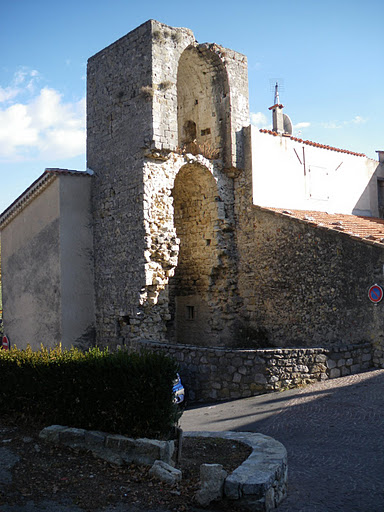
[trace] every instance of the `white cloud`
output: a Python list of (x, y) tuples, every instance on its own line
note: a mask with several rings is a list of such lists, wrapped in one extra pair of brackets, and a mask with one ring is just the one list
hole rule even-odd
[(251, 124), (259, 128), (263, 128), (268, 129), (270, 128), (270, 124), (266, 116), (261, 112), (256, 112), (258, 113), (250, 113), (250, 120)]
[(296, 130), (299, 130), (304, 128), (308, 128), (311, 124), (310, 122), (301, 122), (296, 124), (292, 127)]
[(10, 156), (14, 153), (17, 146), (30, 146), (36, 144), (38, 140), (38, 132), (32, 125), (32, 120), (28, 114), (26, 105), (16, 104), (3, 111), (0, 111), (0, 154), (6, 157)]
[(351, 123), (356, 124), (363, 124), (367, 122), (367, 119), (366, 119), (362, 117), (357, 115), (357, 116), (354, 117), (354, 119), (352, 119)]
[[(77, 102), (64, 102), (61, 94), (56, 90), (49, 88), (43, 88), (36, 94), (31, 96), (29, 101), (14, 103), (7, 107), (0, 110), (0, 160), (9, 161), (68, 158), (80, 155), (85, 152), (85, 98)], [(0, 99), (2, 92), (4, 98), (10, 100), (25, 91), (33, 92), (38, 75), (37, 71), (28, 71), (22, 70), (15, 75), (12, 87), (0, 89)]]
[(323, 128), (328, 129), (338, 129), (342, 127), (342, 123), (341, 125), (340, 122), (336, 121), (330, 121), (328, 122), (322, 122), (321, 125)]

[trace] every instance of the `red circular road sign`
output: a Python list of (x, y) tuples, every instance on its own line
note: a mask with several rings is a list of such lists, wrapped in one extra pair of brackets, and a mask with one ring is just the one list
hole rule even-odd
[(9, 341), (7, 337), (8, 336), (4, 336), (2, 340), (2, 348), (5, 350), (9, 350), (9, 345), (10, 347)]
[(383, 298), (384, 293), (382, 287), (376, 284), (369, 288), (368, 295), (369, 299), (374, 303), (379, 303)]

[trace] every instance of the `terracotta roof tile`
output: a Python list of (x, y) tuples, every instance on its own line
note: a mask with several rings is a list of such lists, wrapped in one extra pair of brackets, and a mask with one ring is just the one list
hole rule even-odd
[(269, 107), (269, 110), (271, 110), (276, 107), (278, 107), (282, 109), (285, 107), (281, 104), (274, 104), (273, 106)]
[(68, 169), (56, 168), (46, 168), (44, 172), (44, 174), (65, 175), (86, 176), (92, 175), (93, 171), (90, 170), (82, 171)]
[[(329, 150), (348, 154), (356, 156), (363, 157), (367, 158), (365, 154), (361, 153), (354, 152), (347, 150), (334, 147), (327, 145), (322, 144), (307, 140), (303, 140), (299, 138), (285, 134), (285, 136), (290, 138), (291, 140), (304, 144), (311, 146)], [(258, 130), (262, 133), (267, 133), (272, 135), (275, 136), (280, 135), (276, 132), (271, 130), (263, 129)]]
[(384, 244), (384, 219), (369, 217), (341, 214), (330, 214), (325, 212), (298, 210), (294, 210), (279, 208), (263, 208), (280, 214), (284, 214), (310, 223), (322, 227), (343, 232), (347, 234), (358, 238), (364, 241), (369, 241)]

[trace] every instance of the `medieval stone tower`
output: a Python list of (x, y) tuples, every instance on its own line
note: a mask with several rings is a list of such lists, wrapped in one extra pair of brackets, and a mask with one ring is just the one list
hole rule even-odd
[(88, 60), (87, 93), (87, 166), (95, 172), (92, 195), (94, 224), (96, 318), (97, 343), (112, 346), (143, 339), (217, 346), (230, 346), (234, 340), (236, 312), (239, 306), (237, 287), (237, 260), (234, 203), (234, 178), (244, 166), (244, 128), (249, 125), (247, 64), (245, 56), (213, 44), (198, 44), (190, 30), (183, 28), (172, 28), (151, 19)]
[(372, 300), (368, 290), (384, 287), (384, 220), (376, 218), (381, 212), (384, 177), (382, 150), (378, 162), (358, 153), (297, 138), (276, 92), (272, 113), (274, 130), (258, 129), (249, 125), (247, 62), (245, 56), (213, 44), (198, 44), (189, 29), (168, 27), (152, 19), (89, 59), (87, 102), (87, 172), (49, 168), (0, 216), (5, 331), (13, 344), (40, 346), (41, 340), (85, 349), (93, 345), (164, 351), (176, 359), (192, 400), (209, 400), (237, 398), (352, 373), (374, 366), (384, 367), (384, 300)]

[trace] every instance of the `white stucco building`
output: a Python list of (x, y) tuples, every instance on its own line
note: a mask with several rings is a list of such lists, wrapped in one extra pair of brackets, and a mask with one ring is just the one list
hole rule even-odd
[(297, 138), (284, 131), (283, 116), (283, 105), (276, 103), (273, 107), (273, 130), (259, 130), (252, 125), (252, 156), (253, 204), (261, 206), (316, 211), (376, 217), (383, 217), (383, 211), (379, 212), (379, 201), (383, 207), (382, 186), (384, 182), (384, 165), (378, 161), (368, 158), (363, 154)]

